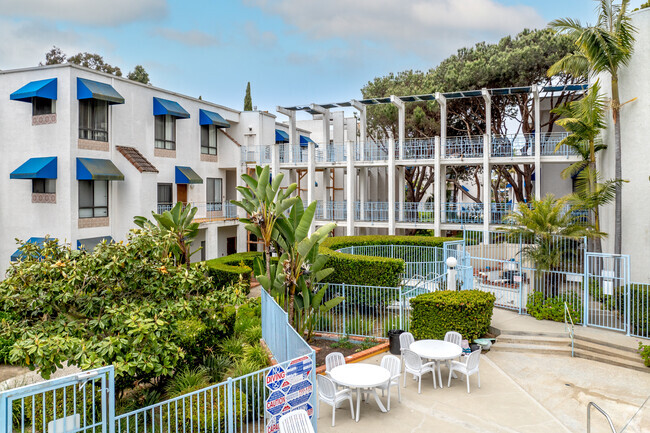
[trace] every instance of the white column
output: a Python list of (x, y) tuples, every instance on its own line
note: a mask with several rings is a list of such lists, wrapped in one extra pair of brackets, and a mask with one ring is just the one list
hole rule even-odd
[(435, 96), (440, 106), (440, 131), (441, 129), (440, 138), (441, 143), (440, 148), (440, 156), (444, 158), (446, 153), (447, 125), (447, 107), (446, 98), (442, 94), (438, 92)]
[[(288, 110), (285, 108), (278, 106), (277, 105), (276, 109), (279, 113), (287, 116), (289, 121), (289, 145), (299, 145), (299, 138), (297, 133), (296, 124), (296, 110)], [(293, 162), (293, 153), (291, 149), (293, 148), (289, 147), (289, 153), (288, 157), (284, 162)]]
[(347, 162), (346, 187), (346, 221), (347, 227), (346, 234), (349, 236), (353, 236), (355, 232), (354, 227), (354, 211), (355, 189), (356, 169), (354, 165), (354, 158), (352, 157), (354, 149), (354, 142), (350, 140), (346, 144), (348, 157)]
[(364, 220), (364, 214), (365, 204), (367, 200), (367, 183), (368, 169), (365, 167), (360, 167), (359, 184), (359, 194), (360, 210), (361, 220)]
[(404, 211), (405, 203), (404, 205), (405, 195), (405, 168), (406, 167), (402, 166), (397, 168), (398, 184), (398, 192), (399, 214), (399, 221), (404, 223)]
[(399, 160), (403, 160), (404, 149), (405, 141), (405, 103), (400, 99), (394, 95), (391, 95), (391, 103), (398, 108), (398, 122), (399, 156)]
[(395, 140), (390, 137), (389, 142), (388, 167), (387, 165), (388, 173), (387, 179), (388, 189), (388, 235), (395, 235), (395, 174), (396, 170), (395, 161)]
[(541, 121), (539, 89), (537, 85), (533, 85), (534, 111), (534, 121), (535, 141), (534, 146), (535, 174), (535, 179), (534, 192), (536, 201), (541, 199), (541, 181), (542, 177), (541, 154)]
[(331, 195), (328, 189), (330, 182), (330, 169), (326, 167), (323, 171), (323, 192), (322, 199), (323, 203), (322, 207), (323, 211), (323, 219), (327, 221), (329, 203)]
[(434, 137), (435, 148), (434, 150), (435, 154), (434, 171), (433, 175), (435, 176), (434, 185), (434, 232), (435, 236), (441, 236), (441, 205), (444, 191), (442, 189), (445, 184), (445, 177), (442, 173), (441, 163), (440, 159), (441, 141), (440, 137)]
[(482, 95), (485, 101), (486, 117), (486, 127), (484, 136), (483, 155), (483, 195), (482, 200), (484, 205), (483, 216), (483, 228), (484, 234), (483, 238), (486, 243), (489, 242), (489, 229), (491, 214), (491, 175), (490, 160), (492, 144), (491, 119), (491, 97), (487, 89), (482, 89)]
[(367, 130), (367, 109), (366, 105), (359, 102), (355, 100), (352, 100), (351, 103), (352, 106), (359, 111), (360, 117), (359, 123), (360, 131), (359, 144), (360, 148), (359, 151), (360, 153), (359, 160), (363, 161), (365, 158), (365, 149), (367, 137), (366, 138)]
[(272, 177), (276, 177), (279, 173), (280, 161), (280, 143), (275, 143), (271, 145), (271, 169)]
[[(247, 238), (248, 234), (246, 228), (245, 230), (244, 224), (241, 223), (237, 225), (237, 251), (242, 252), (247, 251)], [(246, 172), (246, 166), (240, 162), (236, 169), (237, 185), (243, 184), (243, 181), (241, 181), (241, 175)], [(243, 208), (237, 207), (237, 216), (240, 218), (246, 218), (246, 213)], [(243, 197), (239, 190), (236, 190), (236, 199), (240, 202), (243, 198)]]
[(308, 145), (307, 178), (307, 200), (308, 204), (312, 203), (315, 199), (314, 195), (315, 179), (316, 170), (315, 169), (315, 144), (310, 141)]
[(491, 203), (491, 190), (490, 186), (491, 182), (491, 169), (489, 161), (490, 148), (491, 148), (488, 134), (484, 134), (484, 145), (483, 168), (483, 189), (482, 200), (484, 205), (483, 218), (483, 230), (484, 234), (483, 239), (485, 244), (489, 244), (489, 231)]

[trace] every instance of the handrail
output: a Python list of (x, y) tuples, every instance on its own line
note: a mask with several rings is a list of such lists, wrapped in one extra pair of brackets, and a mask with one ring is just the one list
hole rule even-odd
[[(571, 338), (571, 356), (574, 357), (574, 328), (575, 326), (572, 319), (570, 312), (568, 308), (568, 304), (564, 301), (564, 313), (565, 331), (568, 332)], [(569, 321), (570, 323), (570, 328), (569, 325)], [(567, 322), (567, 318), (568, 316), (568, 320)]]
[(590, 410), (592, 406), (596, 408), (602, 415), (604, 415), (608, 422), (612, 432), (617, 433), (615, 429), (612, 421), (609, 415), (601, 408), (595, 403), (593, 402), (589, 402), (587, 409), (587, 433), (591, 433), (590, 416)]

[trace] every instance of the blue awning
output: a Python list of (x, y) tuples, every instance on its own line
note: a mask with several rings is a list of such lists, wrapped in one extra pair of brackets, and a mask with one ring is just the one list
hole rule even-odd
[(40, 80), (31, 82), (22, 87), (10, 95), (10, 99), (25, 102), (32, 102), (32, 98), (37, 97), (54, 100), (57, 100), (57, 78), (52, 78), (50, 79)]
[[(37, 244), (41, 246), (43, 246), (46, 241), (47, 238), (43, 237), (33, 237), (28, 239), (25, 243), (30, 243)], [(17, 261), (21, 259), (26, 256), (24, 252), (19, 248), (19, 249), (14, 252), (11, 256), (11, 261)]]
[(113, 242), (113, 238), (110, 236), (99, 236), (101, 237), (86, 238), (77, 240), (77, 249), (82, 251), (82, 249), (87, 251), (92, 252), (97, 245), (103, 242), (109, 243)]
[(11, 179), (57, 179), (57, 157), (37, 157), (29, 159), (10, 174)]
[(175, 184), (202, 184), (203, 180), (192, 168), (184, 166), (175, 166)]
[(231, 126), (229, 122), (225, 120), (222, 116), (217, 113), (201, 109), (199, 111), (200, 117), (199, 121), (200, 125), (214, 125), (220, 128), (228, 128)]
[(278, 143), (288, 143), (289, 141), (289, 136), (287, 132), (280, 130), (276, 129), (275, 132), (275, 142)]
[(153, 97), (153, 115), (170, 115), (179, 118), (190, 118), (190, 114), (179, 104), (177, 102), (160, 98)]
[(81, 100), (88, 99), (93, 99), (107, 101), (109, 105), (116, 104), (124, 104), (125, 102), (124, 98), (109, 84), (82, 78), (77, 78), (77, 99)]
[(124, 176), (114, 164), (112, 161), (105, 159), (83, 158), (77, 158), (77, 180), (109, 180), (124, 181)]
[(310, 142), (315, 144), (315, 142), (310, 138), (306, 136), (300, 135), (299, 140), (300, 138), (300, 146), (308, 146), (308, 145)]
[(462, 190), (466, 191), (464, 192), (469, 192), (469, 189), (466, 187), (462, 185), (461, 186)]

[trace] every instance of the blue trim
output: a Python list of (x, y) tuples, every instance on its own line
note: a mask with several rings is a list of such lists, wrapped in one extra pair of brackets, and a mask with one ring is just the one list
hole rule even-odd
[(278, 143), (288, 143), (289, 141), (289, 136), (287, 132), (277, 129), (275, 131), (275, 142)]
[(9, 99), (31, 103), (33, 97), (38, 97), (46, 99), (57, 100), (57, 78), (52, 78), (43, 80), (33, 81), (27, 84), (11, 94)]
[[(24, 245), (28, 243), (39, 244), (37, 245), (43, 246), (47, 238), (43, 237), (32, 237), (27, 240), (23, 245)], [(21, 258), (25, 256), (26, 255), (22, 252), (20, 248), (19, 247), (11, 256), (11, 261), (17, 261)]]
[(179, 118), (190, 118), (190, 114), (178, 103), (174, 101), (153, 97), (153, 116), (162, 115), (170, 115)]
[(228, 128), (231, 126), (229, 122), (225, 120), (222, 116), (217, 113), (206, 110), (200, 109), (198, 114), (200, 115), (199, 120), (200, 125), (214, 125), (220, 128)]
[(57, 157), (37, 157), (29, 159), (10, 174), (10, 179), (57, 179)]
[(109, 84), (77, 77), (77, 99), (81, 100), (90, 99), (102, 100), (107, 101), (109, 105), (118, 104), (124, 104), (125, 102), (124, 98)]
[(462, 185), (461, 186), (462, 190), (466, 191), (464, 192), (469, 192), (469, 189), (466, 187)]
[(203, 183), (203, 179), (191, 168), (186, 166), (175, 166), (175, 184), (199, 184)]
[(309, 137), (302, 135), (299, 136), (300, 146), (304, 147), (308, 146), (310, 142), (315, 144), (315, 142)]

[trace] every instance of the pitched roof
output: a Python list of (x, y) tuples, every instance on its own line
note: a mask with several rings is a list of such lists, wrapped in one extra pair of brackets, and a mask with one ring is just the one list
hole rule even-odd
[(116, 148), (136, 169), (140, 172), (150, 172), (159, 173), (158, 169), (145, 158), (137, 149), (133, 147), (123, 146), (116, 146)]

